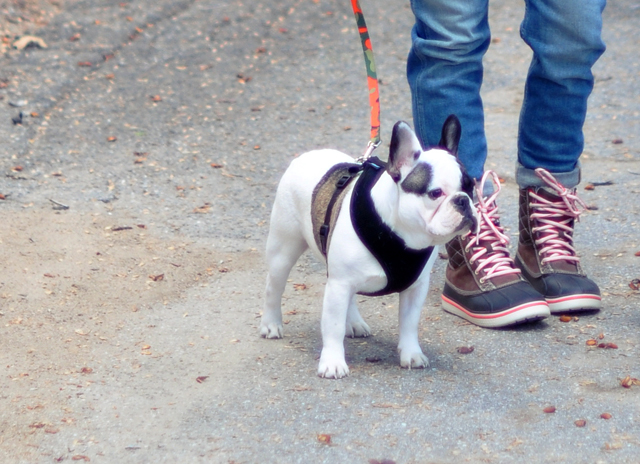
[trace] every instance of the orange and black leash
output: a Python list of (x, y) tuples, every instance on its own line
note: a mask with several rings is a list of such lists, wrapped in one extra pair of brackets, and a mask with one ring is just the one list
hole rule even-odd
[(381, 142), (380, 133), (380, 111), (379, 88), (373, 52), (369, 35), (362, 10), (358, 0), (351, 0), (352, 5), (362, 45), (364, 55), (369, 93), (371, 129), (371, 137), (364, 155), (358, 161), (364, 161), (368, 159)]

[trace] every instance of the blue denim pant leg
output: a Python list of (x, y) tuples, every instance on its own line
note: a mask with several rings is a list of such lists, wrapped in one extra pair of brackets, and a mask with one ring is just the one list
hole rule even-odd
[(414, 123), (417, 134), (424, 146), (431, 146), (438, 143), (442, 125), (449, 114), (455, 114), (461, 121), (462, 135), (459, 147), (459, 158), (471, 176), (478, 179), (482, 176), (487, 149), (484, 127), (483, 107), (480, 92), (483, 76), (482, 59), (490, 43), (490, 34), (488, 22), (488, 0), (411, 0), (416, 22), (412, 32), (412, 47), (408, 57), (407, 74), (412, 96)]
[(542, 167), (553, 173), (557, 180), (567, 188), (575, 187), (580, 182), (580, 169), (578, 161), (584, 147), (583, 125), (586, 117), (588, 98), (593, 88), (594, 80), (591, 69), (606, 48), (601, 37), (603, 11), (607, 0), (526, 0), (526, 11), (521, 27), (521, 36), (534, 52), (527, 78), (519, 125), (517, 181), (521, 187), (544, 185), (533, 170)]

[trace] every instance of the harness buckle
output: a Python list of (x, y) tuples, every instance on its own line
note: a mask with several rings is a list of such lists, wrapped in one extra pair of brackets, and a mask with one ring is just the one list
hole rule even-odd
[(347, 175), (342, 176), (336, 183), (336, 187), (339, 189), (341, 189), (345, 187), (352, 177), (352, 176), (347, 174)]

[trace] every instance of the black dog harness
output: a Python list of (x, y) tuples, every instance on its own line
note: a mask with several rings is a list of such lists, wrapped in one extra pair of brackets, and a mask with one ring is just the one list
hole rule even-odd
[[(387, 276), (387, 285), (381, 290), (371, 293), (360, 293), (369, 296), (380, 296), (404, 291), (418, 279), (433, 251), (433, 246), (418, 250), (407, 247), (405, 242), (384, 223), (375, 209), (370, 191), (385, 170), (387, 164), (373, 156), (361, 165), (357, 164), (342, 166), (343, 172), (336, 176), (335, 189), (327, 208), (323, 223), (317, 228), (317, 219), (314, 223), (314, 234), (319, 247), (325, 257), (332, 230), (332, 217), (338, 217), (333, 211), (339, 196), (344, 193), (351, 180), (360, 173), (352, 193), (350, 211), (353, 226), (359, 238), (380, 264)], [(327, 182), (330, 177), (325, 176), (314, 192), (312, 203), (316, 203), (315, 193), (322, 184)]]

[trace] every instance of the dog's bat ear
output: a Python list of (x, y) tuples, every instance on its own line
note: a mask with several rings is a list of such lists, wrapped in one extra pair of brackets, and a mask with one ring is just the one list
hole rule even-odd
[(438, 145), (447, 149), (452, 155), (457, 156), (459, 142), (461, 135), (461, 126), (460, 122), (454, 114), (448, 116), (443, 126), (440, 141)]
[(391, 138), (390, 146), (389, 161), (387, 169), (388, 172), (396, 183), (401, 179), (401, 174), (400, 170), (403, 165), (412, 166), (418, 158), (422, 152), (422, 148), (420, 143), (414, 132), (406, 122), (400, 121), (394, 125)]

